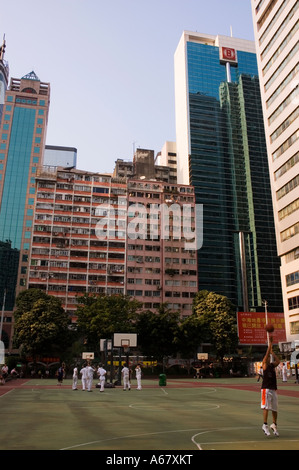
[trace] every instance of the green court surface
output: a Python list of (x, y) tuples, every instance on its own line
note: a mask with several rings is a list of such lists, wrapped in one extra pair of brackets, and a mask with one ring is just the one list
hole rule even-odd
[(0, 413), (1, 418), (0, 437), (0, 450), (7, 450), (147, 450), (190, 451), (195, 452), (209, 450), (299, 450), (299, 385), (292, 379), (284, 385), (278, 380), (279, 394), (279, 408), (278, 421), (279, 437), (266, 437), (262, 431), (262, 413), (260, 407), (260, 385), (255, 378), (203, 379), (185, 379), (167, 379), (167, 386), (159, 386), (158, 380), (143, 379), (141, 392), (137, 390), (133, 380), (131, 391), (123, 391), (122, 387), (108, 388), (102, 393), (93, 385), (92, 392), (82, 391), (80, 383), (77, 392), (71, 389), (71, 380), (64, 380), (62, 387), (57, 385), (55, 380), (37, 379), (17, 379), (0, 387)]

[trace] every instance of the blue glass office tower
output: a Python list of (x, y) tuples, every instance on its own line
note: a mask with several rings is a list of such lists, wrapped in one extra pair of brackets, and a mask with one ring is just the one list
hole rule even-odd
[(194, 185), (197, 204), (203, 204), (203, 244), (198, 253), (198, 279), (199, 291), (204, 289), (228, 296), (240, 311), (258, 311), (264, 309), (263, 301), (267, 299), (269, 311), (282, 311), (282, 304), (279, 260), (277, 254), (271, 193), (256, 56), (253, 42), (228, 37), (202, 35), (198, 33), (184, 32), (175, 55), (176, 134), (177, 146), (178, 182)]
[[(6, 91), (0, 133), (0, 242), (9, 245), (10, 249), (19, 251), (18, 278), (15, 294), (26, 285), (26, 278), (28, 258), (30, 247), (35, 195), (35, 178), (39, 166), (43, 163), (43, 159), (50, 98), (50, 87), (48, 83), (42, 83), (33, 71), (20, 79), (11, 78), (9, 87)], [(7, 289), (15, 288), (10, 281), (6, 286)]]

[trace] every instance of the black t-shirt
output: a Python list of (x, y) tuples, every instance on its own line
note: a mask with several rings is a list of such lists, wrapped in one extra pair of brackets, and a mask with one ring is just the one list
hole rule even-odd
[(277, 385), (276, 372), (275, 367), (273, 363), (270, 363), (263, 372), (263, 374), (262, 389), (266, 389), (277, 390)]

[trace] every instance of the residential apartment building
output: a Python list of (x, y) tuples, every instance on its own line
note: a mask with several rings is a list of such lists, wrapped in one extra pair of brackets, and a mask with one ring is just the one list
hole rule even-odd
[(86, 293), (125, 294), (125, 265), (127, 190), (126, 182), (122, 179), (114, 177), (108, 174), (92, 173), (76, 169), (70, 169), (45, 166), (38, 171), (36, 182), (36, 201), (33, 222), (32, 244), (30, 254), (30, 267), (27, 280), (28, 288), (38, 288), (61, 299), (63, 305), (74, 321), (77, 304), (77, 297)]
[(157, 158), (159, 165), (169, 168), (169, 182), (172, 183), (177, 183), (177, 159), (176, 146), (176, 142), (174, 142), (166, 141), (163, 146), (161, 152), (158, 153)]
[(281, 278), (287, 338), (288, 341), (299, 340), (299, 165), (299, 61), (299, 42), (298, 38), (299, 24), (299, 0), (252, 0), (252, 10), (263, 112), (266, 137), (276, 232), (277, 249), (281, 260)]
[(52, 167), (44, 166), (38, 170), (36, 177), (36, 200), (33, 222), (32, 243), (30, 253), (30, 267), (27, 280), (28, 288), (38, 288), (61, 299), (63, 306), (75, 322), (78, 297), (86, 293), (103, 294), (128, 294), (141, 302), (143, 308), (156, 310), (162, 302), (169, 304), (169, 308), (180, 311), (185, 316), (191, 314), (193, 298), (197, 290), (196, 251), (190, 244), (194, 240), (195, 220), (194, 192), (192, 187), (173, 185), (153, 179), (128, 179), (115, 175), (92, 173), (72, 168)]
[(166, 161), (162, 164), (157, 164), (157, 157), (154, 156), (154, 151), (152, 150), (139, 148), (135, 151), (132, 162), (130, 161), (119, 159), (115, 162), (115, 166), (113, 174), (116, 176), (129, 179), (136, 178), (153, 179), (166, 182), (177, 182), (173, 178), (174, 169), (169, 166)]
[(189, 184), (194, 187), (196, 204), (203, 204), (203, 244), (198, 253), (198, 290), (206, 289), (228, 297), (239, 311), (264, 311), (263, 301), (267, 299), (269, 311), (283, 311), (280, 276), (280, 262), (277, 255), (271, 191), (261, 102), (258, 78), (258, 70), (254, 42), (233, 37), (217, 36), (185, 31), (182, 35), (175, 54), (175, 91), (177, 176), (179, 184)]
[(144, 309), (154, 310), (158, 308), (161, 303), (166, 303), (171, 310), (180, 312), (182, 317), (191, 315), (193, 299), (197, 291), (197, 250), (192, 244), (195, 237), (196, 223), (194, 189), (190, 186), (165, 183), (163, 181), (142, 179), (129, 179), (128, 184), (128, 206), (126, 286), (126, 292), (141, 302)]

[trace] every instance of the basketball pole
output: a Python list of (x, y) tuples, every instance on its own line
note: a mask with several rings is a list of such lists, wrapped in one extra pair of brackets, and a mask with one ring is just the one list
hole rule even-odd
[[(267, 326), (268, 322), (268, 315), (267, 308), (268, 302), (265, 300), (261, 302), (264, 304), (265, 308), (265, 322), (267, 323), (265, 323)], [(269, 332), (267, 332), (267, 340), (268, 346), (270, 345), (269, 334)]]

